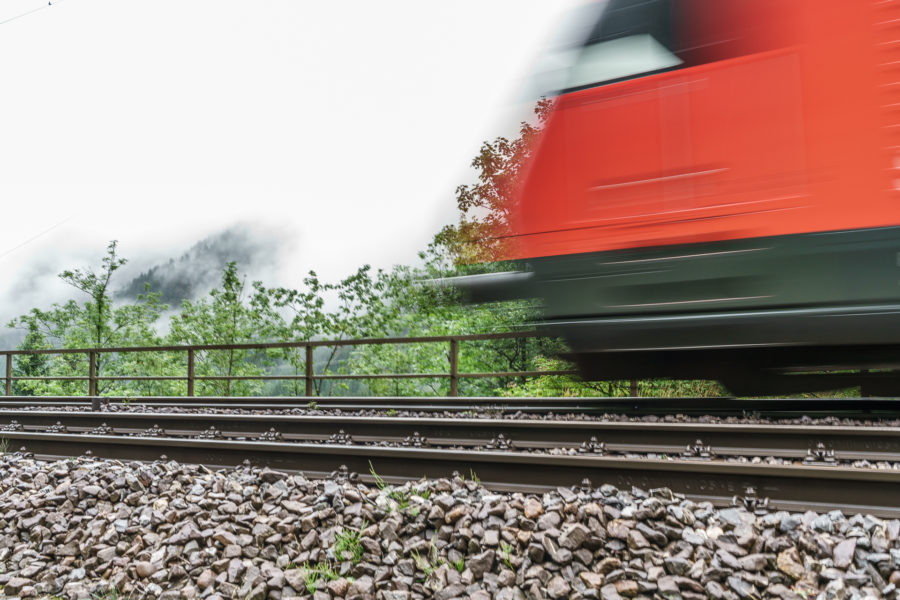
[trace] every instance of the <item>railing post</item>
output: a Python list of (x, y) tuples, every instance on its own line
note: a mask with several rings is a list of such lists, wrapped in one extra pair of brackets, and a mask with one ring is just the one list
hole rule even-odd
[(187, 396), (190, 397), (194, 396), (195, 374), (194, 369), (195, 365), (194, 356), (194, 349), (189, 347), (187, 357)]
[(89, 351), (89, 395), (91, 398), (92, 410), (96, 411), (100, 410), (97, 385), (97, 355), (96, 351)]
[(454, 397), (458, 396), (458, 385), (459, 381), (458, 368), (458, 340), (452, 338), (450, 341), (449, 357), (450, 373), (450, 387), (449, 396)]
[(313, 347), (310, 345), (305, 345), (305, 395), (308, 397), (313, 396), (313, 377), (314, 373), (313, 366)]
[(630, 397), (634, 398), (638, 396), (638, 381), (633, 379), (631, 380), (630, 381)]
[(5, 369), (5, 396), (11, 396), (12, 369), (12, 353), (5, 353), (6, 360)]

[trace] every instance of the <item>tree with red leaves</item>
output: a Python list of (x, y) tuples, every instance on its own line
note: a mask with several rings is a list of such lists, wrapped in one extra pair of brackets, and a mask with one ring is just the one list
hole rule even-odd
[(535, 107), (536, 123), (521, 122), (518, 137), (512, 140), (502, 137), (482, 144), (480, 151), (470, 164), (478, 173), (477, 183), (457, 186), (456, 199), (460, 216), (458, 224), (445, 226), (435, 237), (435, 245), (446, 250), (455, 265), (492, 262), (502, 260), (504, 245), (508, 243), (508, 229), (510, 212), (513, 208), (518, 187), (537, 138), (551, 107), (551, 101), (543, 98)]

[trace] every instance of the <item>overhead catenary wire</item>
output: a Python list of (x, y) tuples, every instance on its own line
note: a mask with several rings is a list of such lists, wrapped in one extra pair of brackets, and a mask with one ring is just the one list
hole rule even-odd
[(66, 218), (26, 240), (12, 248), (0, 253), (0, 258), (3, 258), (26, 245), (34, 241), (53, 230), (71, 220), (76, 215), (71, 215)]
[(65, 0), (49, 0), (47, 3), (14, 16), (1, 21), (0, 20), (0, 25), (8, 23), (24, 17), (45, 9), (64, 1)]
[[(0, 253), (0, 258), (4, 257), (32, 242), (67, 222), (75, 216), (70, 214), (70, 216), (42, 231), (12, 248)], [(48, 0), (47, 4), (42, 5), (1, 21), (0, 25), (8, 23), (45, 9), (64, 1), (65, 0)]]

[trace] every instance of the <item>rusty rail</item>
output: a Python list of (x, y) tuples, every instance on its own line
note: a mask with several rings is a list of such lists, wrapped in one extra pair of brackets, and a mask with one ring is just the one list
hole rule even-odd
[[(332, 380), (419, 379), (449, 379), (449, 397), (459, 396), (459, 379), (527, 377), (577, 374), (575, 370), (481, 372), (459, 372), (459, 342), (467, 342), (512, 339), (535, 339), (544, 337), (534, 332), (508, 332), (503, 333), (392, 338), (376, 338), (235, 344), (178, 345), (171, 346), (17, 350), (2, 351), (5, 357), (5, 396), (12, 396), (12, 383), (18, 381), (87, 381), (89, 397), (98, 396), (98, 383), (105, 381), (186, 381), (188, 398), (194, 396), (197, 382), (204, 381), (305, 381), (305, 396), (316, 396), (314, 382)], [(375, 373), (357, 374), (328, 372), (316, 374), (313, 359), (314, 349), (322, 347), (378, 345), (426, 344), (430, 343), (448, 343), (448, 372), (418, 373)], [(196, 375), (196, 352), (230, 350), (266, 350), (270, 349), (305, 349), (304, 373), (300, 375), (277, 374), (273, 375)], [(159, 375), (101, 375), (99, 371), (100, 354), (123, 353), (156, 353), (161, 352), (184, 352), (186, 356), (186, 375), (165, 376)], [(87, 356), (88, 369), (86, 375), (52, 376), (12, 376), (12, 357), (26, 355), (63, 355), (79, 354)]]
[(696, 501), (708, 500), (723, 507), (738, 502), (751, 507), (760, 499), (772, 509), (798, 511), (810, 509), (823, 512), (837, 508), (849, 513), (860, 512), (891, 519), (900, 516), (895, 497), (900, 475), (897, 470), (862, 469), (853, 467), (794, 464), (775, 465), (659, 457), (538, 453), (499, 449), (445, 448), (366, 445), (339, 440), (322, 443), (281, 440), (248, 440), (178, 437), (156, 428), (136, 435), (94, 433), (7, 431), (2, 434), (11, 446), (34, 454), (37, 459), (83, 456), (90, 450), (92, 461), (99, 457), (122, 460), (171, 460), (224, 467), (249, 463), (281, 470), (302, 471), (308, 476), (325, 477), (336, 471), (354, 472), (371, 481), (365, 474), (372, 468), (387, 482), (445, 477), (453, 471), (478, 477), (488, 489), (536, 492), (594, 482), (611, 483), (624, 490), (635, 486), (645, 489), (667, 487)]
[(0, 409), (0, 437), (9, 431), (48, 432), (53, 425), (63, 425), (68, 433), (86, 434), (99, 427), (108, 427), (108, 434), (136, 435), (157, 426), (171, 436), (196, 438), (213, 428), (222, 439), (255, 440), (273, 429), (283, 440), (298, 442), (323, 442), (340, 432), (357, 444), (389, 441), (399, 444), (407, 438), (421, 436), (421, 447), (465, 446), (476, 449), (501, 435), (516, 450), (562, 448), (597, 454), (597, 449), (584, 446), (593, 438), (602, 443), (602, 454), (655, 454), (678, 458), (688, 446), (700, 440), (711, 449), (711, 458), (738, 456), (772, 456), (801, 459), (820, 444), (836, 453), (835, 458), (842, 461), (866, 460), (900, 462), (900, 428), (892, 426), (787, 425), (684, 422), (613, 422), (587, 418), (579, 420), (479, 417), (446, 417), (303, 414), (220, 414), (148, 411), (136, 412), (33, 410)]

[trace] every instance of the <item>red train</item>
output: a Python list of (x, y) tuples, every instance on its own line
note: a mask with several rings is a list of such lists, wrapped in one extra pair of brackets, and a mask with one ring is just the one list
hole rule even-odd
[(544, 299), (546, 326), (567, 339), (584, 372), (594, 379), (662, 377), (719, 379), (734, 393), (772, 393), (861, 385), (880, 395), (900, 391), (895, 369), (900, 363), (900, 0), (609, 0), (593, 5), (594, 21), (584, 22), (587, 38), (564, 50), (568, 61), (558, 73), (562, 81), (510, 212), (505, 258), (520, 260), (526, 273), (490, 278), (508, 295), (535, 296)]

